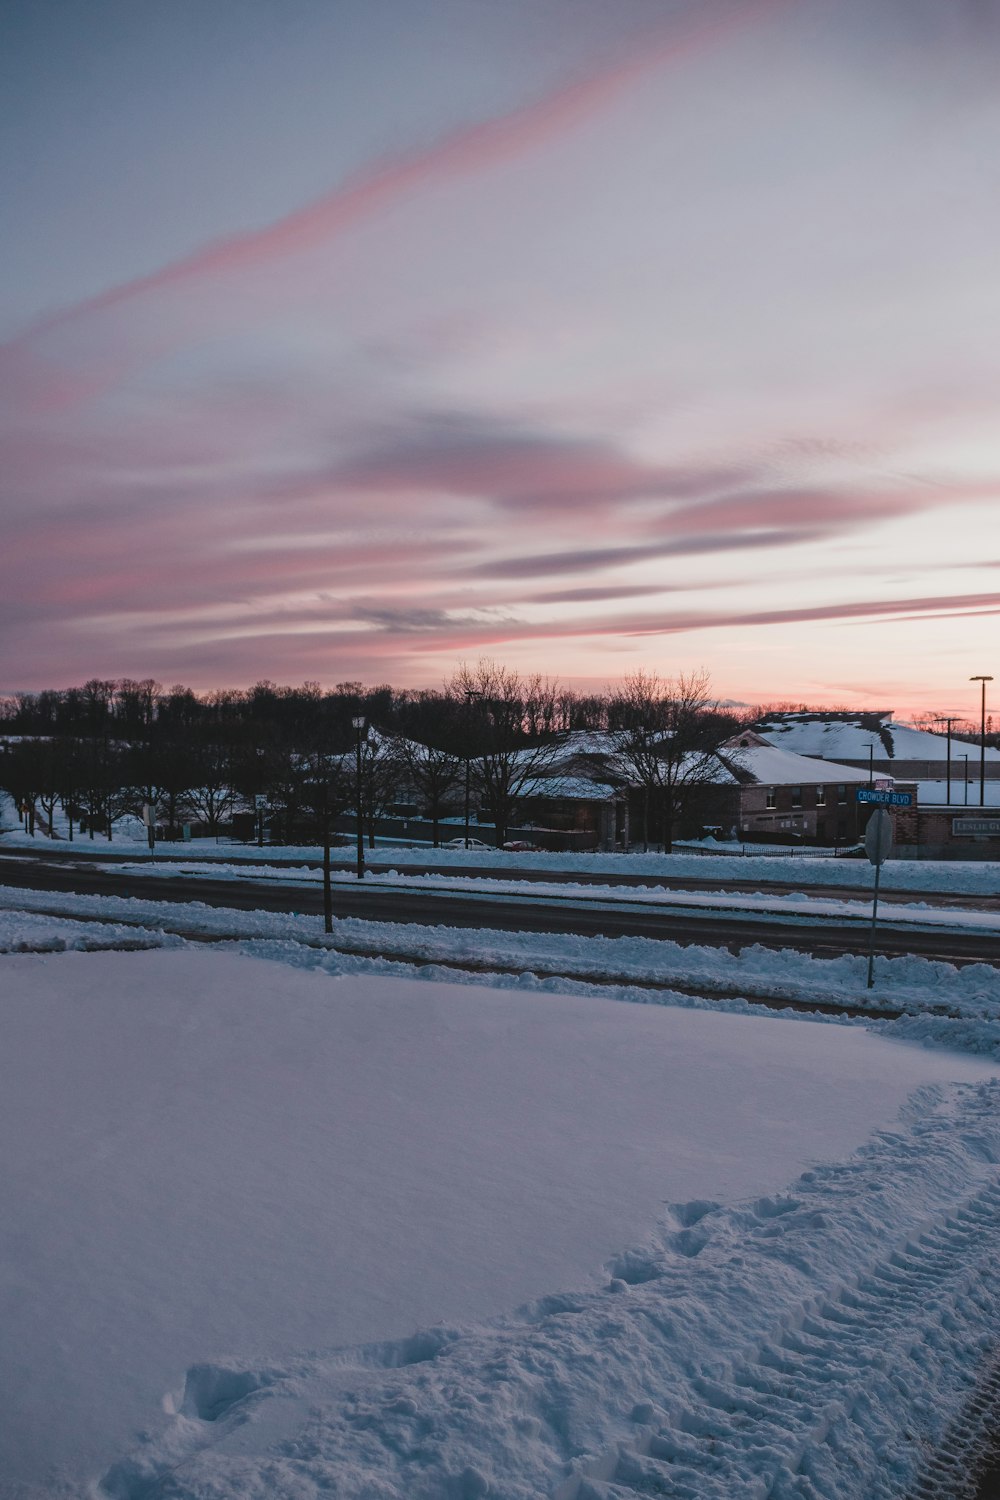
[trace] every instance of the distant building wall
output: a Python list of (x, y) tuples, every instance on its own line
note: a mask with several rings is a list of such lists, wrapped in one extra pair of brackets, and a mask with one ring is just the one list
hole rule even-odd
[(861, 820), (853, 783), (828, 782), (794, 787), (757, 784), (741, 788), (739, 814), (739, 835), (745, 841), (808, 842), (832, 846), (856, 842), (868, 813)]
[(977, 861), (1000, 861), (1000, 809), (959, 805), (923, 807), (899, 816), (896, 821), (896, 843), (893, 853), (894, 857), (912, 859), (941, 859)]

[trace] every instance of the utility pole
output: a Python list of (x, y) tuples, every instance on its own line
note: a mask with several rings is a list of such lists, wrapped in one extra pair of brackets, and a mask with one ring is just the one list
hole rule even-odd
[(466, 688), (464, 692), (466, 709), (465, 718), (466, 742), (464, 789), (464, 846), (467, 851), (470, 845), (470, 777), (471, 755), (470, 751), (471, 731), (471, 707), (473, 702), (481, 701), (483, 694), (474, 689)]
[(985, 701), (986, 683), (993, 680), (992, 675), (979, 675), (970, 677), (969, 681), (981, 681), (981, 723), (980, 786), (980, 806), (985, 807)]
[(354, 717), (351, 722), (356, 734), (356, 812), (357, 834), (356, 873), (359, 880), (363, 879), (365, 871), (364, 848), (362, 779), (362, 740), (366, 725), (365, 717)]
[(946, 726), (947, 787), (946, 796), (947, 805), (951, 804), (951, 744), (952, 724), (958, 721), (958, 716), (937, 716), (937, 722), (944, 722)]

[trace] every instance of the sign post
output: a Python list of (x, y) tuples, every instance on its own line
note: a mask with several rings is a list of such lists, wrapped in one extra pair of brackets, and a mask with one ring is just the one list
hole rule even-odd
[(881, 866), (891, 849), (893, 840), (893, 829), (891, 817), (884, 806), (878, 806), (871, 816), (865, 832), (864, 845), (868, 859), (875, 866), (875, 877), (869, 947), (867, 982), (867, 989), (873, 988), (874, 949)]
[(155, 849), (155, 837), (156, 809), (154, 804), (145, 801), (142, 806), (142, 820), (146, 828), (148, 845), (151, 852)]

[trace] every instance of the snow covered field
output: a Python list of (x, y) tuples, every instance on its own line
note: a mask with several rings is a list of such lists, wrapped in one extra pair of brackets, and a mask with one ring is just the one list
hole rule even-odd
[[(344, 959), (273, 939), (276, 962), (204, 950), (0, 956), (0, 1118), (3, 1132), (0, 1494), (9, 1500), (84, 1493), (110, 1497), (240, 1497), (593, 1497), (668, 1480), (688, 1500), (741, 1496), (900, 1497), (968, 1391), (986, 1332), (995, 1334), (1000, 1082), (994, 1062), (887, 1040), (853, 1027), (629, 1003), (588, 994), (410, 981), (343, 971)], [(34, 936), (82, 940), (69, 918), (33, 918)], [(980, 1007), (998, 1004), (981, 977)]]

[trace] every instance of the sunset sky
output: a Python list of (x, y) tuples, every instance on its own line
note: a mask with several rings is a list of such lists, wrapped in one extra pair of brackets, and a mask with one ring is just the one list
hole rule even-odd
[(976, 673), (1000, 672), (1000, 5), (991, 0), (91, 0), (9, 0), (0, 50), (0, 170), (5, 273), (0, 282), (0, 691), (127, 675), (203, 688), (310, 679), (437, 687), (461, 661), (485, 655), (579, 685), (605, 683), (632, 669), (707, 670), (720, 698), (977, 713)]

